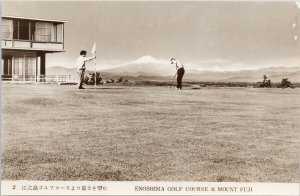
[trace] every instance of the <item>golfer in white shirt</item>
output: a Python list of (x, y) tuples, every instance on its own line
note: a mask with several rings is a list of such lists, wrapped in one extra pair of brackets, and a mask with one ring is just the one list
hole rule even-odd
[(95, 58), (95, 56), (90, 57), (86, 57), (86, 53), (88, 53), (84, 50), (83, 49), (80, 53), (80, 55), (77, 59), (76, 63), (77, 67), (77, 71), (80, 79), (79, 84), (79, 89), (85, 89), (82, 87), (84, 80), (84, 75), (86, 67), (85, 66), (85, 62), (91, 60)]
[(182, 63), (174, 58), (173, 58), (170, 60), (171, 64), (175, 64), (176, 65), (177, 77), (177, 89), (182, 89), (182, 79), (185, 72), (185, 70)]

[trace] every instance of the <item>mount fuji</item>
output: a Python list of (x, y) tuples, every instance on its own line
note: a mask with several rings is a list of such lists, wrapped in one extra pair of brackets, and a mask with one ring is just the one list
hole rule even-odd
[(151, 56), (144, 56), (132, 62), (121, 65), (117, 67), (111, 69), (103, 70), (103, 71), (111, 73), (118, 73), (134, 75), (144, 75), (163, 76), (168, 76), (172, 75), (176, 72), (175, 67), (176, 66), (171, 65), (169, 61), (165, 60), (160, 60), (155, 58)]

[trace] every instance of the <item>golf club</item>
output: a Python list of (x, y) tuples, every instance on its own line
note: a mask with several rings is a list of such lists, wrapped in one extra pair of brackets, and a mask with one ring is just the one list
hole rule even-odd
[(173, 80), (171, 84), (170, 88), (172, 88), (174, 82), (175, 76), (176, 78), (177, 73), (176, 73), (173, 78)]

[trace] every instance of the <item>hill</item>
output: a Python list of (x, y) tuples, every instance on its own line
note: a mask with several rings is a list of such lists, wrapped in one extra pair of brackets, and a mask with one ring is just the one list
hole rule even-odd
[(255, 70), (244, 70), (240, 71), (222, 72), (204, 71), (201, 73), (194, 74), (188, 71), (187, 72), (185, 76), (185, 79), (191, 80), (202, 81), (212, 81), (233, 82), (255, 82), (262, 81), (263, 77), (263, 75), (267, 75), (269, 79), (273, 82), (279, 82), (284, 78), (289, 78), (290, 81), (295, 82), (300, 82), (300, 67), (269, 67), (271, 68), (266, 68)]
[[(267, 75), (269, 79), (273, 82), (280, 82), (284, 78), (288, 78), (292, 82), (300, 82), (300, 67), (270, 67), (254, 70), (225, 71), (224, 72), (207, 70), (205, 71), (191, 70), (187, 69), (183, 79), (186, 81), (192, 81), (235, 82), (257, 82), (262, 81), (263, 75)], [(130, 63), (124, 64), (117, 67), (111, 69), (103, 70), (99, 71), (104, 78), (114, 78), (125, 77), (129, 80), (161, 80), (163, 81), (172, 79), (175, 72), (174, 64), (173, 66), (168, 62), (163, 60), (159, 60), (153, 57), (149, 56), (144, 56)], [(77, 75), (76, 68), (66, 68), (57, 66), (47, 68), (47, 75)], [(86, 70), (87, 74), (95, 72), (94, 71)]]
[(69, 68), (58, 66), (54, 66), (56, 67), (47, 67), (46, 70), (46, 75), (77, 75), (77, 72), (76, 68)]
[[(148, 56), (143, 56), (135, 61), (110, 69), (104, 70), (104, 72), (115, 73), (125, 73), (129, 75), (136, 75), (134, 76), (143, 75), (166, 76), (173, 75), (175, 70), (175, 69), (174, 65), (172, 65), (167, 61), (155, 59), (154, 57)], [(137, 74), (141, 72), (142, 74)]]

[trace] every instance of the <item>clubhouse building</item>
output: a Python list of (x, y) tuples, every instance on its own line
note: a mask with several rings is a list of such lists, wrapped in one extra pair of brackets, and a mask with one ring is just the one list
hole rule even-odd
[(44, 80), (46, 73), (46, 54), (51, 53), (64, 52), (64, 25), (65, 21), (49, 20), (33, 18), (9, 16), (2, 16), (2, 80), (11, 81), (27, 81), (36, 82)]

